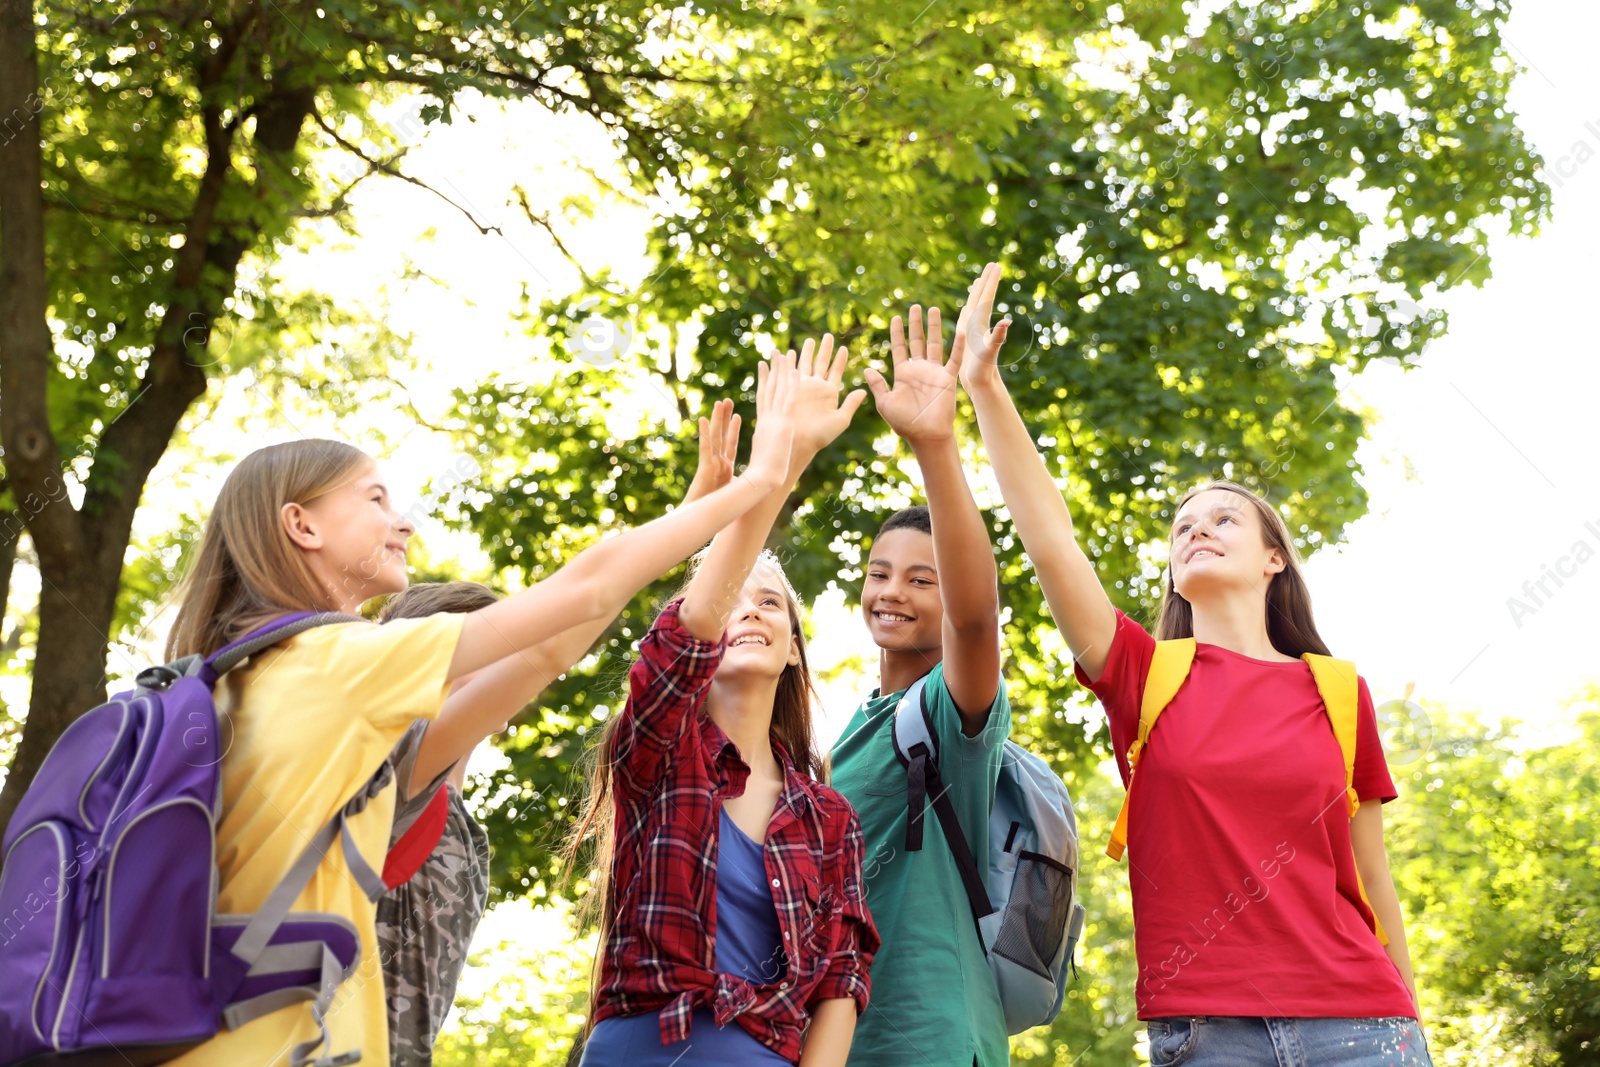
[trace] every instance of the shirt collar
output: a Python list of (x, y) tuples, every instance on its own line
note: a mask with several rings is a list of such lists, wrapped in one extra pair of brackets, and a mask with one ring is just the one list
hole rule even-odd
[(743, 795), (751, 769), (742, 758), (736, 746), (709, 715), (701, 715), (701, 737), (705, 753), (715, 771), (718, 786), (725, 797), (737, 797)]
[[(702, 737), (707, 755), (716, 769), (718, 784), (727, 799), (743, 795), (751, 770), (735, 745), (709, 716), (702, 716)], [(772, 750), (784, 772), (784, 786), (779, 798), (779, 808), (786, 807), (798, 818), (811, 810), (815, 802), (813, 792), (814, 782), (797, 770), (791, 757), (780, 741), (772, 739)]]
[(813, 780), (799, 772), (782, 743), (774, 739), (772, 743), (773, 750), (784, 772), (784, 786), (780, 798), (780, 804), (786, 805), (796, 817), (802, 816), (811, 810), (814, 803), (812, 789), (815, 784)]

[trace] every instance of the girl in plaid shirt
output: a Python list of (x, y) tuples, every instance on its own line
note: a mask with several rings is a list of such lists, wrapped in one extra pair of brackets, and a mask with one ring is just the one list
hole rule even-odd
[[(416, 721), (391, 756), (396, 768), (397, 797), (391, 850), (436, 799), (446, 800), (444, 828), (431, 852), (411, 877), (378, 902), (378, 943), (388, 1007), (391, 1067), (430, 1067), (435, 1040), (449, 1013), (474, 932), (487, 904), (490, 853), (485, 833), (461, 800), (467, 756), (488, 736), (505, 730), (509, 720), (583, 657), (616, 619), (615, 611), (575, 627), (455, 683), (437, 719)], [(729, 400), (715, 403), (710, 417), (699, 419), (699, 463), (684, 504), (703, 497), (731, 481), (739, 421)], [(472, 581), (414, 585), (385, 602), (379, 622), (477, 610), (500, 599), (490, 588)]]
[(862, 839), (855, 814), (842, 796), (814, 779), (818, 766), (811, 735), (812, 688), (797, 602), (775, 558), (760, 551), (795, 481), (816, 453), (843, 430), (865, 395), (859, 390), (838, 401), (847, 354), (825, 337), (819, 349), (773, 356), (760, 375), (758, 394), (777, 380), (793, 382), (796, 431), (786, 483), (714, 539), (682, 597), (669, 603), (641, 643), (626, 705), (603, 732), (593, 794), (573, 844), (596, 835), (603, 943), (583, 1064), (697, 1067), (713, 1064), (843, 1067), (857, 1017), (869, 999), (868, 967), (879, 942), (861, 893)]

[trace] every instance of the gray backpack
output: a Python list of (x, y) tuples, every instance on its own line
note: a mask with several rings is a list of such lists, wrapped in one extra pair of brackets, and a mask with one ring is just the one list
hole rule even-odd
[(896, 754), (907, 767), (908, 820), (905, 847), (908, 852), (922, 849), (925, 807), (930, 800), (957, 865), (1000, 996), (1009, 1035), (1052, 1022), (1063, 1005), (1067, 975), (1084, 922), (1085, 909), (1077, 900), (1078, 838), (1071, 796), (1062, 782), (1039, 757), (1007, 739), (990, 818), (986, 879), (979, 869), (938, 771), (938, 742), (924, 702), (925, 676), (907, 689), (896, 708), (893, 738)]

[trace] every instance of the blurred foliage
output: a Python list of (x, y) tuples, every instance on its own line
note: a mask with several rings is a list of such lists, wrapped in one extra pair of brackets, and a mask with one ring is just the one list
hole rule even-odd
[(1593, 829), (1600, 818), (1600, 686), (1592, 686), (1575, 700), (1581, 737), (1572, 743), (1517, 753), (1507, 742), (1511, 724), (1494, 729), (1449, 716), (1434, 724), (1434, 741), (1422, 759), (1395, 777), (1404, 799), (1388, 807), (1388, 842), (1397, 885), (1409, 916), (1408, 932), (1438, 1067), (1475, 1067), (1506, 1063), (1544, 1067), (1600, 1063), (1600, 848)]
[[(60, 366), (50, 392), (53, 424), (66, 453), (88, 457), (108, 415), (133, 402), (140, 375), (161, 330), (178, 330), (190, 357), (214, 376), (255, 368), (313, 392), (340, 389), (404, 355), (380, 329), (340, 345), (345, 314), (319, 293), (283, 293), (269, 271), (276, 250), (296, 239), (300, 220), (327, 218), (349, 227), (351, 190), (373, 174), (396, 172), (424, 122), (451, 122), (461, 93), (536, 100), (555, 111), (591, 113), (641, 154), (660, 149), (648, 113), (621, 104), (659, 81), (662, 69), (642, 54), (654, 7), (602, 5), (587, 13), (530, 5), (513, 19), (486, 7), (344, 2), (217, 5), (184, 0), (154, 7), (112, 8), (40, 1), (32, 5), (38, 34), (51, 319)], [(201, 285), (209, 296), (188, 322), (167, 322), (175, 261), (198, 222), (190, 216), (199, 203), (216, 212), (203, 221), (221, 233)], [(420, 108), (396, 118), (385, 105), (420, 93)]]
[[(482, 988), (458, 993), (453, 1014), (435, 1045), (433, 1063), (440, 1067), (563, 1067), (584, 1024), (595, 938), (579, 939), (564, 921), (566, 910), (555, 906), (536, 917), (526, 901), (513, 901), (497, 906), (497, 912), (513, 913), (525, 923), (537, 923), (555, 932), (561, 941), (533, 957), (525, 944), (507, 938), (472, 953), (463, 986), (488, 978)], [(492, 915), (488, 922), (494, 923), (504, 915)]]
[[(844, 19), (813, 5), (707, 6), (655, 25), (652, 49), (672, 81), (646, 103), (665, 134), (653, 161), (630, 153), (624, 190), (656, 208), (648, 278), (631, 285), (597, 269), (570, 297), (526, 306), (527, 330), (556, 357), (533, 381), (496, 379), (459, 390), (450, 429), (485, 458), (486, 477), (459, 498), (458, 523), (481, 537), (497, 568), (526, 583), (548, 575), (611, 524), (650, 520), (679, 500), (694, 465), (693, 417), (722, 395), (749, 402), (756, 353), (831, 329), (861, 357), (882, 345), (889, 316), (915, 300), (953, 310), (984, 260), (1006, 264), (1000, 307), (1016, 321), (1003, 358), (1011, 388), (1072, 505), (1080, 535), (1118, 606), (1146, 615), (1156, 602), (1171, 503), (1197, 481), (1223, 475), (1256, 487), (1280, 507), (1304, 552), (1335, 542), (1367, 506), (1355, 457), (1365, 418), (1338, 400), (1340, 376), (1377, 359), (1414, 360), (1446, 323), (1415, 304), (1443, 287), (1487, 278), (1486, 226), (1531, 233), (1548, 208), (1536, 164), (1504, 101), (1515, 66), (1500, 35), (1505, 3), (1237, 3), (1203, 16), (1168, 1), (940, 3), (909, 19), (904, 5), (869, 0)], [(503, 893), (548, 892), (584, 739), (617, 701), (628, 649), (647, 624), (665, 584), (638, 597), (588, 662), (544, 693), (514, 741), (499, 790), (517, 804), (489, 824), (508, 862), (496, 874)], [(772, 538), (796, 588), (809, 599), (837, 582), (854, 595), (861, 547), (887, 512), (915, 499), (906, 453), (869, 410), (807, 470)], [(1041, 743), (1070, 769), (1106, 754), (1062, 709), (1073, 691), (1068, 664), (1004, 510), (992, 506), (1014, 705), (1039, 717)]]

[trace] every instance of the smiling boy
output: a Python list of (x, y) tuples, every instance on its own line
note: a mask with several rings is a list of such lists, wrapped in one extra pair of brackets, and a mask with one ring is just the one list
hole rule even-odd
[(893, 749), (893, 719), (899, 696), (925, 675), (924, 701), (939, 747), (939, 768), (974, 856), (988, 853), (988, 820), (1011, 716), (1000, 671), (997, 577), (988, 532), (962, 471), (954, 430), (956, 386), (964, 339), (959, 329), (949, 363), (943, 363), (939, 313), (930, 309), (925, 341), (920, 307), (912, 306), (909, 352), (898, 316), (892, 321), (893, 388), (873, 369), (865, 372), (880, 413), (912, 449), (922, 472), (928, 504), (891, 515), (872, 543), (862, 595), (862, 611), (880, 654), (880, 685), (858, 708), (833, 751), (833, 785), (857, 808), (865, 840), (867, 903), (883, 941), (873, 965), (873, 1000), (859, 1021), (848, 1061), (850, 1067), (994, 1067), (1008, 1062), (1008, 1040), (1002, 1007), (953, 854), (936, 819), (926, 819), (922, 849), (906, 852), (907, 772)]

